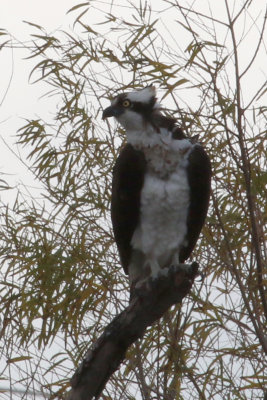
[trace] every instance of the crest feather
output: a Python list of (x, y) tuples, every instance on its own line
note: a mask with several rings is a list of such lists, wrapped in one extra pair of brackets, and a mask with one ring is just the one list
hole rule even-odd
[(129, 93), (127, 97), (130, 101), (135, 102), (146, 103), (150, 103), (152, 98), (155, 98), (156, 92), (156, 91), (155, 87), (151, 85), (144, 88), (143, 89), (132, 92)]

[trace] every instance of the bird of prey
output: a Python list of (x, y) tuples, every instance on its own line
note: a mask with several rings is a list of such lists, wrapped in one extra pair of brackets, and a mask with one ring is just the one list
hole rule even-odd
[(125, 128), (127, 143), (122, 149), (114, 167), (113, 174), (111, 208), (111, 215), (115, 239), (124, 271), (128, 274), (132, 287), (150, 277), (157, 277), (164, 269), (185, 261), (190, 255), (195, 246), (203, 225), (207, 213), (210, 193), (211, 167), (209, 158), (205, 151), (196, 138), (191, 139), (185, 135), (181, 128), (177, 126), (176, 120), (163, 114), (156, 98), (156, 91), (152, 85), (132, 92), (119, 94), (103, 112), (103, 119), (114, 117)]

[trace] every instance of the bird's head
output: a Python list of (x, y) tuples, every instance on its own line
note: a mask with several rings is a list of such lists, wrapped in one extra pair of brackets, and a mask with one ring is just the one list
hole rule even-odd
[(107, 107), (103, 112), (103, 119), (111, 117), (115, 117), (118, 122), (127, 130), (138, 130), (144, 128), (144, 126), (151, 121), (153, 113), (158, 107), (156, 100), (156, 92), (154, 86), (148, 86), (140, 90), (135, 91), (128, 93), (124, 93), (120, 94), (111, 101), (111, 106)]

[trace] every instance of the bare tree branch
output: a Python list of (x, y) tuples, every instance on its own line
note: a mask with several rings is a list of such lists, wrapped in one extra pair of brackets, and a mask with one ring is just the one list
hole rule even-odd
[(194, 263), (190, 265), (180, 264), (169, 269), (167, 274), (162, 275), (157, 279), (145, 281), (135, 292), (129, 306), (117, 316), (113, 320), (108, 326), (92, 348), (88, 350), (83, 360), (71, 380), (72, 389), (69, 393), (67, 399), (70, 400), (86, 400), (97, 399), (101, 393), (107, 381), (123, 360), (128, 347), (144, 334), (146, 328), (151, 325), (157, 320), (174, 304), (181, 303), (182, 299), (188, 294), (198, 271), (198, 264)]
[(225, 0), (226, 9), (228, 18), (234, 53), (235, 67), (236, 90), (237, 112), (237, 128), (239, 136), (239, 142), (241, 153), (241, 157), (243, 164), (243, 169), (246, 186), (246, 191), (249, 215), (252, 229), (252, 244), (254, 249), (256, 261), (258, 288), (262, 303), (265, 316), (267, 319), (267, 303), (266, 294), (264, 289), (263, 276), (263, 261), (261, 252), (260, 243), (257, 227), (255, 205), (255, 199), (252, 192), (251, 183), (251, 167), (249, 158), (247, 152), (243, 125), (244, 111), (242, 107), (241, 94), (242, 94), (241, 87), (239, 61), (239, 57), (236, 40), (236, 34), (234, 28), (234, 23), (236, 19), (231, 20), (230, 12), (227, 0)]

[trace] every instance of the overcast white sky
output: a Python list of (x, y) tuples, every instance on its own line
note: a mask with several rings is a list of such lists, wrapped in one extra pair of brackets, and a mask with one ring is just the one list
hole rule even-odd
[[(33, 181), (32, 176), (5, 145), (1, 137), (10, 145), (16, 141), (14, 137), (18, 128), (23, 125), (23, 118), (35, 118), (39, 113), (43, 116), (50, 111), (50, 104), (47, 98), (43, 100), (41, 97), (47, 89), (39, 85), (30, 85), (28, 79), (30, 71), (34, 64), (33, 61), (24, 61), (25, 53), (19, 50), (3, 49), (0, 53), (0, 167), (0, 173), (11, 174), (11, 176), (3, 176), (9, 183), (14, 184), (22, 181), (32, 185)], [(66, 0), (62, 1), (50, 0), (0, 0), (0, 28), (5, 29), (17, 39), (22, 41), (29, 40), (29, 35), (33, 32), (33, 28), (24, 23), (23, 21), (29, 21), (42, 26), (49, 32), (58, 29), (65, 28), (72, 23), (73, 15), (66, 15), (67, 11), (76, 4), (80, 4), (78, 0)], [(1, 197), (14, 196), (10, 192), (0, 193)]]
[[(18, 40), (23, 41), (31, 39), (29, 35), (33, 32), (33, 28), (24, 23), (23, 21), (29, 21), (45, 27), (48, 32), (67, 25), (71, 21), (71, 17), (66, 17), (66, 11), (74, 5), (77, 4), (77, 0), (65, 0), (61, 2), (50, 0), (43, 1), (37, 0), (0, 0), (0, 28), (5, 29)], [(37, 85), (28, 85), (28, 76), (33, 64), (29, 61), (25, 61), (21, 59), (25, 54), (20, 50), (11, 51), (11, 49), (3, 49), (0, 54), (0, 67), (1, 71), (0, 80), (0, 101), (2, 102), (0, 112), (0, 122), (5, 118), (9, 118), (15, 115), (29, 115), (32, 111), (32, 106), (37, 103), (36, 99), (41, 92)], [(3, 133), (2, 127), (0, 125), (1, 133)], [(6, 96), (4, 94), (8, 88)], [(11, 78), (10, 87), (8, 87)]]

